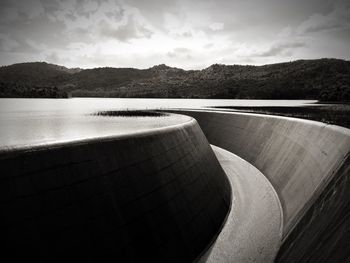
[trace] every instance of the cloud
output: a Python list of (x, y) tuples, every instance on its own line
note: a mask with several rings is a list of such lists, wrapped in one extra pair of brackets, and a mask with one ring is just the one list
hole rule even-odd
[(99, 25), (100, 31), (100, 35), (104, 37), (116, 39), (120, 41), (127, 42), (132, 39), (143, 38), (150, 38), (152, 35), (152, 31), (148, 29), (144, 26), (137, 22), (133, 16), (129, 15), (125, 23), (118, 25), (114, 25), (110, 23), (109, 24), (106, 20), (102, 20)]
[(58, 64), (62, 62), (58, 54), (56, 53), (58, 52), (54, 52), (50, 53), (50, 54), (46, 56), (46, 60), (49, 64), (50, 63)]
[(205, 49), (209, 49), (213, 47), (215, 45), (212, 43), (208, 43), (204, 45), (203, 48)]
[(350, 59), (350, 48), (348, 43), (350, 8), (347, 0), (331, 0), (327, 1), (307, 0), (280, 1), (276, 0), (192, 0), (25, 0), (0, 0), (0, 60), (2, 64), (33, 60), (49, 60), (53, 62), (75, 67), (112, 66), (147, 67), (154, 64), (171, 63), (179, 67), (188, 68), (206, 67), (213, 63), (222, 62), (230, 64), (250, 62), (260, 64), (300, 58), (335, 57)]
[(20, 47), (20, 44), (16, 41), (10, 38), (6, 35), (4, 34), (0, 34), (0, 51), (7, 52), (12, 52), (19, 47)]
[(180, 57), (188, 59), (192, 58), (191, 54), (190, 56), (191, 51), (190, 49), (183, 47), (179, 47), (175, 48), (171, 51), (167, 53), (167, 56), (171, 58)]
[(216, 23), (212, 23), (209, 27), (211, 30), (216, 31), (222, 30), (224, 28), (224, 24), (222, 23), (214, 22)]
[(185, 32), (184, 32), (180, 35), (183, 37), (187, 37), (185, 38), (190, 37), (191, 37), (194, 35), (189, 31)]
[(294, 49), (295, 49), (307, 46), (305, 45), (307, 44), (300, 42), (293, 42), (289, 43), (280, 43), (274, 44), (266, 50), (258, 53), (257, 56), (264, 57), (268, 57), (280, 55), (291, 55)]
[(190, 52), (190, 49), (183, 47), (177, 47), (179, 48), (175, 48), (174, 51), (178, 53), (186, 53)]
[(18, 15), (18, 10), (16, 8), (12, 7), (6, 7), (6, 6), (0, 9), (0, 22), (3, 23), (8, 23), (17, 19)]
[(339, 1), (331, 12), (327, 14), (316, 13), (311, 15), (307, 20), (300, 24), (296, 31), (300, 34), (316, 33), (325, 31), (340, 30), (350, 29), (350, 4), (348, 3)]

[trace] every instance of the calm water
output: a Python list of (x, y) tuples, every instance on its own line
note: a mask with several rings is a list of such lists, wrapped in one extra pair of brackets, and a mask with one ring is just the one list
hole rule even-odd
[(187, 117), (172, 116), (162, 117), (135, 117), (131, 118), (119, 117), (103, 117), (91, 116), (91, 114), (99, 111), (124, 109), (155, 109), (178, 108), (203, 108), (211, 106), (298, 106), (314, 102), (316, 101), (286, 100), (218, 100), (196, 99), (129, 99), (107, 98), (75, 98), (71, 99), (0, 99), (0, 149), (8, 149), (34, 145), (39, 145), (104, 136), (108, 136), (133, 132), (158, 127), (173, 125), (180, 122), (188, 121)]

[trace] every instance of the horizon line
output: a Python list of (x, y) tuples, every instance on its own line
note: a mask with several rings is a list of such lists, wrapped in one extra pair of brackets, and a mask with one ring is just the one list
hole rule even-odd
[(198, 69), (185, 69), (178, 67), (169, 65), (164, 63), (156, 64), (152, 66), (147, 68), (127, 67), (108, 66), (86, 67), (87, 68), (79, 67), (70, 67), (45, 61), (35, 61), (21, 62), (5, 65), (1, 65), (0, 68), (4, 67), (8, 67), (21, 64), (32, 64), (39, 63), (57, 66), (62, 67), (69, 69), (78, 69), (83, 70), (98, 69), (103, 68), (124, 69), (147, 70), (155, 67), (164, 66), (175, 69), (180, 69), (186, 71), (190, 71), (203, 70), (211, 67), (215, 65), (226, 66), (246, 66), (259, 67), (271, 65), (284, 64), (291, 63), (299, 61), (306, 61), (327, 60), (331, 60), (350, 61), (350, 60), (331, 57), (321, 57), (323, 58), (309, 59), (298, 59), (287, 61), (272, 63), (256, 65), (252, 64), (234, 64), (214, 63), (209, 66)]

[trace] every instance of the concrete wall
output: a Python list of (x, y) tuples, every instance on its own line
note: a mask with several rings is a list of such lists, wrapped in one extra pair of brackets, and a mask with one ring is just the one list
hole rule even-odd
[(13, 259), (20, 257), (34, 257), (41, 261), (60, 261), (68, 256), (79, 257), (79, 261), (106, 260), (112, 257), (118, 262), (189, 262), (196, 258), (208, 245), (220, 229), (230, 206), (230, 188), (225, 175), (205, 137), (195, 120), (179, 125), (121, 137), (90, 140), (9, 152), (1, 152), (0, 157), (0, 212), (0, 235), (2, 258), (7, 254)]
[(344, 161), (350, 150), (350, 133), (348, 129), (316, 122), (292, 118), (253, 114), (201, 111), (179, 111), (182, 113), (193, 117), (197, 120), (210, 143), (231, 151), (249, 162), (259, 169), (270, 181), (277, 191), (282, 205), (284, 216), (284, 238), (287, 236), (307, 210), (311, 206)]
[(350, 262), (350, 218), (349, 214), (350, 210), (350, 157), (349, 154), (345, 161), (319, 197), (316, 200), (311, 207), (299, 222), (285, 241), (279, 251), (275, 263), (301, 263), (305, 262), (312, 263), (338, 263)]

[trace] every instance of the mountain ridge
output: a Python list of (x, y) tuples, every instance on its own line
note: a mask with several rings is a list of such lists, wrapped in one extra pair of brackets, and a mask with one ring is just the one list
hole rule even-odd
[(48, 90), (55, 90), (60, 96), (135, 97), (184, 98), (212, 98), (241, 99), (317, 99), (325, 101), (333, 101), (350, 100), (350, 61), (325, 58), (313, 60), (302, 60), (257, 66), (253, 65), (234, 65), (214, 64), (202, 70), (186, 70), (161, 64), (146, 69), (103, 67), (88, 69), (75, 68), (71, 69), (61, 66), (44, 62), (33, 62), (21, 63), (0, 67), (0, 97), (29, 97), (41, 97), (35, 91), (39, 89), (44, 93)]

